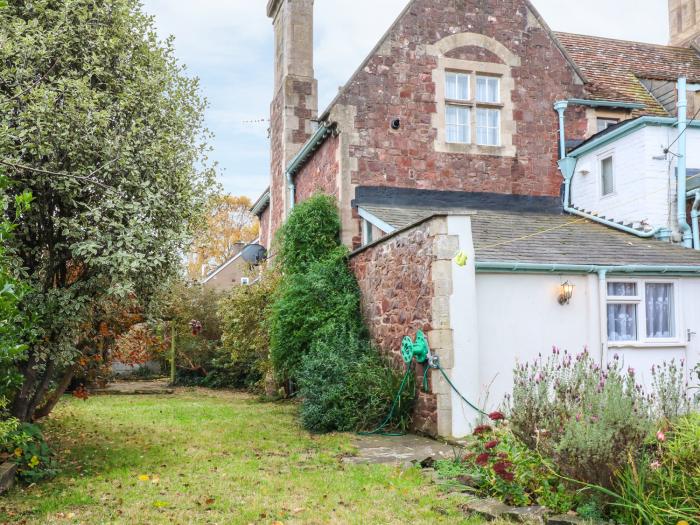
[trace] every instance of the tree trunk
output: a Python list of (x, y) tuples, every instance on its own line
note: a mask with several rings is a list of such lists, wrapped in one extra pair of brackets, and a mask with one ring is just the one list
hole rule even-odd
[(22, 369), (24, 380), (20, 389), (14, 398), (10, 414), (22, 422), (29, 422), (28, 411), (31, 401), (31, 395), (35, 388), (37, 376), (35, 367), (37, 363), (36, 356), (33, 352)]
[(44, 397), (47, 391), (56, 368), (55, 362), (50, 360), (47, 364), (42, 378), (33, 395), (27, 410), (27, 420), (32, 421), (34, 420), (34, 413)]
[(70, 384), (77, 370), (77, 366), (71, 366), (64, 374), (56, 388), (47, 399), (45, 403), (34, 412), (33, 420), (36, 421), (48, 416), (63, 395)]

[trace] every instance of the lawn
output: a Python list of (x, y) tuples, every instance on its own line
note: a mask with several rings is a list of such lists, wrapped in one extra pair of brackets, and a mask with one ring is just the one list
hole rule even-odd
[(167, 524), (330, 523), (395, 524), (404, 523), (481, 523), (465, 519), (454, 502), (444, 497), (415, 469), (373, 465), (345, 465), (339, 458), (353, 451), (351, 435), (312, 436), (298, 426), (294, 403), (264, 403), (244, 394), (214, 392), (205, 390), (185, 390), (171, 396), (96, 396), (84, 401), (65, 398), (45, 426), (46, 432), (58, 452), (63, 471), (57, 478), (29, 487), (19, 487), (0, 499), (0, 522), (35, 524)]

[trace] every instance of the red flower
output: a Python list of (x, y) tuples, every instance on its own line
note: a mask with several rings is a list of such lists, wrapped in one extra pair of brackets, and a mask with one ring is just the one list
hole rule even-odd
[(490, 454), (485, 452), (478, 455), (475, 461), (476, 464), (480, 466), (484, 466), (487, 464), (490, 457)]
[(491, 413), (487, 416), (493, 421), (497, 421), (505, 419), (505, 415), (501, 412), (499, 411), (495, 411)]
[(484, 445), (486, 449), (491, 449), (496, 447), (499, 443), (499, 441), (497, 440), (493, 440), (488, 442)]
[(493, 464), (493, 469), (496, 474), (503, 479), (507, 481), (514, 481), (514, 474), (508, 470), (512, 465), (512, 463), (507, 461), (501, 461)]
[(473, 432), (473, 435), (478, 435), (490, 432), (493, 429), (488, 425), (480, 425), (475, 428)]

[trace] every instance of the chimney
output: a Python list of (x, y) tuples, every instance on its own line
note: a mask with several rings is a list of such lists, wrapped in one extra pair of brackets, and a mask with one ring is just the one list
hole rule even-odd
[(292, 193), (289, 189), (285, 174), (286, 166), (314, 131), (313, 127), (318, 111), (317, 82), (314, 77), (313, 60), (313, 16), (314, 0), (269, 0), (267, 7), (267, 16), (273, 20), (274, 34), (274, 88), (270, 121), (271, 157), (270, 220), (270, 240), (286, 217), (293, 204)]
[(681, 47), (700, 46), (700, 0), (669, 0), (670, 45)]

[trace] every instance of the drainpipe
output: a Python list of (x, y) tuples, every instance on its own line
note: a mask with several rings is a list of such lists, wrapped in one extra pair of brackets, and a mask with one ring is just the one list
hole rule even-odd
[(293, 181), (292, 176), (289, 171), (285, 171), (285, 174), (289, 191), (290, 204), (288, 214), (289, 214), (294, 207), (295, 201), (295, 185)]
[(598, 269), (599, 297), (599, 315), (600, 337), (601, 344), (600, 349), (600, 364), (602, 369), (607, 363), (608, 344), (607, 335), (607, 283), (606, 281), (607, 269)]
[(563, 210), (571, 214), (577, 215), (602, 224), (634, 235), (643, 238), (651, 238), (657, 236), (662, 229), (659, 227), (647, 232), (643, 232), (615, 222), (609, 221), (588, 213), (586, 213), (571, 207), (571, 184), (577, 162), (577, 158), (567, 156), (566, 151), (565, 135), (564, 112), (568, 105), (568, 101), (564, 100), (555, 102), (554, 108), (558, 113), (559, 117), (560, 137), (560, 159), (558, 163), (560, 170), (564, 177), (564, 187)]
[(699, 224), (700, 212), (700, 189), (694, 191), (695, 200), (692, 206), (691, 213), (692, 230), (693, 240), (693, 245), (695, 250), (700, 250), (700, 228)]
[(677, 200), (678, 222), (679, 229), (683, 237), (683, 245), (689, 248), (693, 248), (693, 237), (690, 226), (687, 221), (686, 214), (686, 193), (687, 171), (687, 139), (686, 135), (687, 123), (687, 82), (685, 77), (678, 78), (678, 113), (679, 153), (677, 172)]

